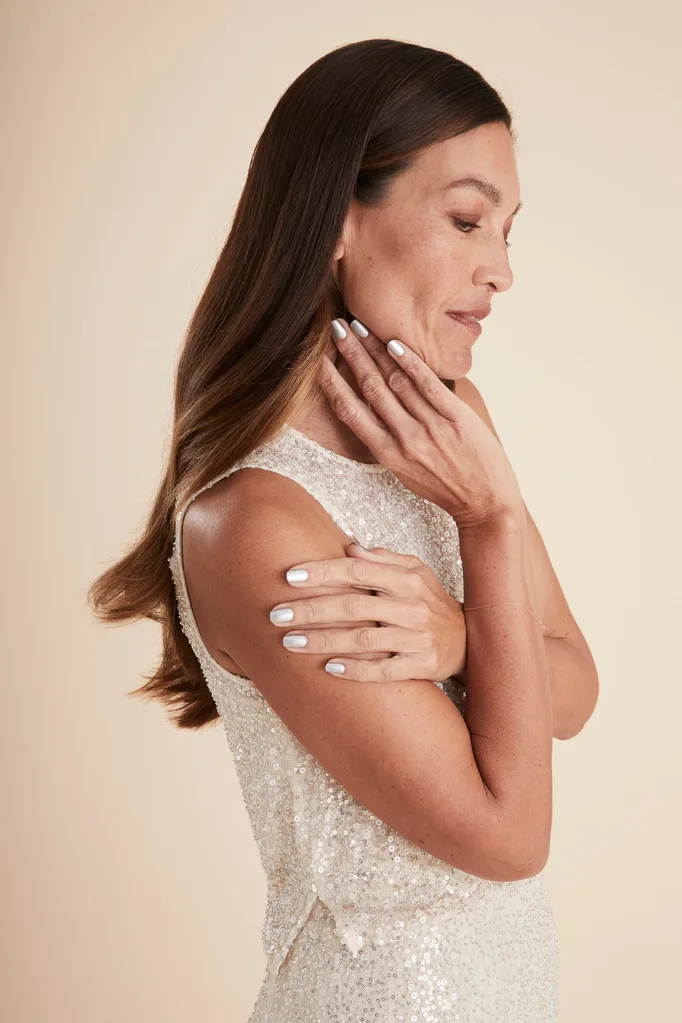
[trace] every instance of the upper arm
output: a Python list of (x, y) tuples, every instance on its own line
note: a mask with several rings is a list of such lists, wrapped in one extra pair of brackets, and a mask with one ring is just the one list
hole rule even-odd
[[(281, 644), (282, 631), (269, 621), (269, 610), (275, 605), (293, 597), (284, 572), (295, 563), (344, 557), (347, 537), (303, 487), (284, 477), (254, 469), (241, 469), (194, 502), (186, 514), (183, 541), (185, 571), (197, 621), (203, 633), (202, 609), (208, 609), (213, 643), (232, 655), (294, 736), (358, 802), (413, 843), (446, 862), (472, 874), (496, 880), (513, 880), (528, 871), (528, 849), (523, 829), (507, 819), (485, 785), (478, 770), (467, 726), (455, 704), (432, 681), (420, 680), (366, 683), (340, 679), (324, 672), (325, 655), (292, 653)], [(312, 597), (324, 591), (305, 590)], [(356, 597), (365, 591), (349, 588)]]

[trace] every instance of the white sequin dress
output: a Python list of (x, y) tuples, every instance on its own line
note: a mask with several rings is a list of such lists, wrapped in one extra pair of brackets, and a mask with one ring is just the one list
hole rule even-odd
[[(284, 475), (300, 484), (323, 506), (346, 535), (367, 547), (380, 546), (421, 557), (455, 598), (463, 600), (463, 582), (456, 524), (441, 508), (411, 493), (385, 466), (356, 462), (327, 449), (289, 425), (275, 438), (221, 474), (186, 501), (176, 514), (175, 546), (169, 561), (175, 585), (181, 624), (195, 652), (219, 712), (234, 761), (269, 888), (262, 937), (268, 967), (249, 1023), (554, 1023), (558, 1018), (558, 951), (554, 919), (542, 874), (521, 881), (495, 882), (465, 873), (412, 844), (354, 799), (295, 738), (250, 680), (230, 672), (211, 657), (201, 638), (189, 602), (182, 565), (181, 530), (185, 509), (197, 495), (240, 467), (259, 467)], [(452, 678), (438, 684), (465, 715), (466, 692)]]

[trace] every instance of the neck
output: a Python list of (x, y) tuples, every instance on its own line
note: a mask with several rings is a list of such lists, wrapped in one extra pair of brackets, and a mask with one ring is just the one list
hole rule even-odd
[[(288, 420), (289, 424), (321, 445), (346, 457), (363, 462), (376, 464), (377, 460), (370, 450), (351, 429), (339, 420), (332, 408), (324, 392), (320, 389), (317, 402), (301, 410), (295, 417)], [(342, 358), (336, 370), (351, 388), (360, 401), (365, 402), (351, 368)]]

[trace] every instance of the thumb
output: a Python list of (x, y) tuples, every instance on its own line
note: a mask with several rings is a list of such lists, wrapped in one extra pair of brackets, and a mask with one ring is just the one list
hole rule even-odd
[(369, 549), (364, 547), (357, 542), (351, 542), (346, 549), (349, 555), (367, 557), (371, 559), (383, 561), (400, 561), (402, 558), (407, 557), (379, 546)]

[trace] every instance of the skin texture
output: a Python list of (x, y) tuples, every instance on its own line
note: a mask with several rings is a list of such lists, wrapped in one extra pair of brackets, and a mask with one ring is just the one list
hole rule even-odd
[[(206, 645), (218, 662), (249, 677), (298, 740), (353, 797), (408, 839), (448, 863), (482, 877), (507, 881), (537, 874), (547, 860), (551, 822), (551, 724), (565, 736), (581, 715), (559, 722), (550, 701), (548, 641), (526, 609), (500, 605), (468, 615), (470, 691), (467, 723), (452, 702), (424, 674), (383, 679), (380, 684), (333, 676), (323, 670), (331, 649), (303, 656), (282, 646), (283, 630), (268, 619), (271, 608), (289, 605), (296, 591), (285, 579), (289, 567), (365, 559), (363, 553), (349, 555), (347, 538), (305, 490), (286, 478), (256, 469), (241, 469), (194, 500), (183, 522), (184, 567), (195, 616)], [(394, 185), (387, 203), (377, 211), (351, 207), (335, 256), (335, 269), (353, 313), (384, 343), (396, 336), (406, 344), (405, 371), (424, 396), (423, 382), (435, 383), (434, 402), (450, 408), (460, 455), (471, 470), (467, 477), (472, 507), (489, 480), (501, 482), (514, 511), (510, 518), (496, 516), (492, 526), (459, 529), (462, 553), (473, 602), (518, 600), (538, 613), (541, 592), (557, 597), (547, 576), (537, 580), (530, 529), (522, 499), (512, 499), (512, 474), (499, 441), (473, 406), (446, 389), (443, 380), (462, 380), (471, 364), (472, 334), (449, 318), (446, 311), (488, 304), (493, 293), (512, 284), (505, 241), (519, 197), (512, 145), (504, 126), (491, 125), (427, 150)], [(320, 385), (326, 400), (291, 423), (328, 448), (360, 461), (376, 462), (381, 445), (374, 444), (368, 418), (394, 408), (391, 375), (385, 379), (368, 348), (347, 344), (338, 374), (326, 358), (320, 366)], [(317, 579), (302, 598), (306, 631), (323, 634), (330, 625), (366, 636), (391, 613), (369, 599), (380, 579), (368, 575), (330, 587)], [(459, 661), (451, 635), (462, 615), (456, 601), (444, 602), (436, 584), (415, 564), (422, 590), (393, 588), (396, 617), (412, 601), (412, 626), (396, 623), (406, 631), (443, 639), (441, 668)], [(398, 471), (442, 492), (453, 451), (446, 431), (425, 431), (414, 418), (398, 446)], [(444, 195), (441, 187), (454, 178), (471, 175), (492, 180), (503, 197), (498, 207), (472, 189)], [(588, 677), (581, 656), (556, 662), (569, 709), (577, 677)], [(344, 598), (331, 623), (318, 612), (331, 591)], [(359, 357), (373, 365), (373, 399), (363, 393)], [(355, 409), (352, 419), (339, 419), (336, 386)], [(453, 215), (480, 222), (480, 230), (465, 234), (452, 223)], [(357, 661), (386, 660), (382, 651), (364, 651)], [(443, 470), (429, 479), (429, 468), (437, 463)]]
[[(334, 270), (352, 314), (386, 343), (393, 338), (404, 340), (442, 380), (463, 378), (471, 369), (473, 340), (469, 330), (447, 315), (447, 311), (490, 305), (494, 294), (506, 291), (513, 283), (507, 243), (520, 197), (513, 143), (505, 126), (495, 122), (427, 148), (415, 160), (413, 166), (393, 180), (387, 201), (377, 209), (352, 202), (334, 256)], [(335, 415), (326, 403), (291, 423), (325, 446), (361, 461), (377, 461), (369, 450)], [(503, 202), (497, 207), (473, 186), (447, 189), (448, 183), (466, 176), (491, 181), (502, 194)], [(352, 369), (342, 362), (339, 373), (355, 387)]]
[[(471, 341), (467, 330), (447, 315), (447, 311), (490, 304), (493, 293), (506, 291), (513, 282), (506, 243), (520, 198), (514, 151), (507, 129), (501, 124), (489, 124), (426, 149), (392, 184), (388, 202), (378, 208), (352, 203), (336, 253), (338, 277), (349, 309), (379, 337), (403, 339), (441, 378), (454, 379), (465, 375), (471, 368)], [(505, 197), (497, 209), (473, 187), (446, 189), (450, 181), (471, 175), (493, 181)], [(454, 218), (475, 223), (477, 228), (455, 223)]]

